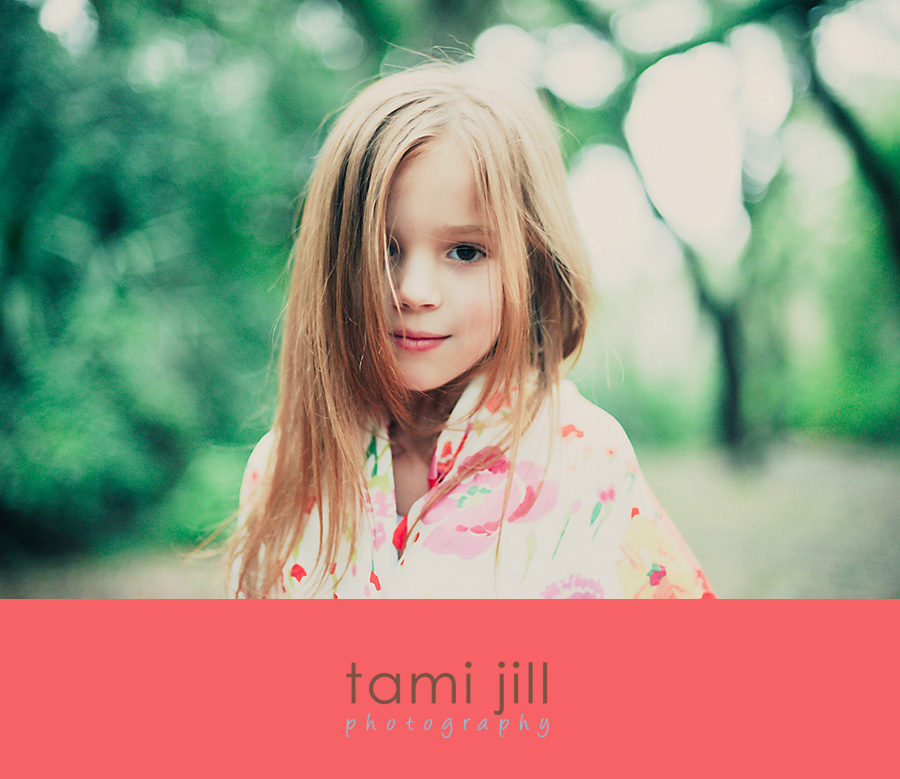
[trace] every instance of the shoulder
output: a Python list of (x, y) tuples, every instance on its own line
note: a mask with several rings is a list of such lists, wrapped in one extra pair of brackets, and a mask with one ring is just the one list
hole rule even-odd
[(274, 431), (269, 430), (260, 440), (255, 446), (248, 461), (248, 464), (259, 464), (264, 465), (273, 451), (276, 438)]
[(253, 449), (244, 472), (240, 490), (240, 513), (244, 514), (254, 499), (262, 482), (270, 471), (273, 464), (276, 439), (273, 431), (268, 431)]
[(605, 560), (615, 572), (615, 579), (610, 581), (609, 592), (620, 590), (624, 598), (662, 598), (711, 597), (712, 593), (696, 559), (674, 524), (656, 498), (643, 476), (631, 443), (621, 426), (612, 416), (584, 398), (573, 383), (565, 381), (560, 384), (560, 418), (563, 443), (563, 474), (568, 491), (566, 500), (571, 509), (577, 504), (580, 522), (570, 534), (569, 549), (574, 560), (587, 553), (591, 560)]
[(565, 443), (581, 442), (586, 445), (601, 446), (611, 454), (623, 454), (633, 457), (633, 450), (627, 435), (621, 425), (613, 416), (584, 397), (576, 385), (569, 380), (562, 380), (559, 385), (559, 413), (560, 433)]

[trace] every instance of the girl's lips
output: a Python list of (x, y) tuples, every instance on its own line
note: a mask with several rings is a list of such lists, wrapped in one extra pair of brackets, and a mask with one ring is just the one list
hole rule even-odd
[(391, 333), (395, 343), (400, 348), (407, 351), (418, 352), (428, 351), (436, 348), (451, 336), (445, 335), (439, 335), (423, 331), (404, 330)]

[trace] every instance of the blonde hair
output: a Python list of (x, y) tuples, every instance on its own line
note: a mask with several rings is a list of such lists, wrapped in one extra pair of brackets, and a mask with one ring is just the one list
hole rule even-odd
[[(365, 420), (392, 418), (410, 426), (410, 393), (404, 388), (390, 339), (383, 292), (390, 268), (386, 250), (386, 204), (392, 181), (401, 163), (424, 144), (454, 138), (471, 155), (477, 185), (497, 236), (502, 290), (501, 326), (497, 341), (481, 367), (487, 375), (477, 408), (498, 391), (511, 393), (512, 408), (500, 449), (515, 458), (518, 442), (557, 383), (562, 362), (581, 350), (590, 293), (588, 265), (569, 202), (555, 128), (534, 92), (517, 84), (488, 77), (470, 63), (432, 64), (385, 77), (364, 89), (346, 108), (327, 137), (305, 196), (298, 236), (292, 252), (293, 267), (281, 346), (279, 399), (274, 424), (275, 439), (274, 464), (232, 541), (231, 562), (238, 567), (238, 592), (254, 597), (275, 592), (283, 565), (309, 525), (313, 505), (320, 507), (318, 581), (353, 556), (367, 504), (364, 474)], [(466, 471), (453, 474), (429, 497), (422, 514), (465, 477), (491, 463), (473, 463)], [(528, 392), (509, 392), (529, 383)]]

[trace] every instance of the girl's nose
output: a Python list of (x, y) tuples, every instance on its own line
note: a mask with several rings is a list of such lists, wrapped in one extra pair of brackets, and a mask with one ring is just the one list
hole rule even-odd
[(439, 270), (435, 263), (430, 257), (413, 255), (403, 258), (396, 268), (394, 274), (397, 297), (401, 310), (425, 309), (438, 307), (442, 303), (442, 298), (439, 280)]

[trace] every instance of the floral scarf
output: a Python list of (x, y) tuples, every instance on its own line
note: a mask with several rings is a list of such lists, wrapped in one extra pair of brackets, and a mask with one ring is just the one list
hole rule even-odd
[[(646, 484), (629, 441), (618, 422), (585, 399), (571, 382), (561, 381), (553, 402), (547, 402), (520, 442), (504, 518), (501, 522), (511, 464), (506, 457), (494, 457), (510, 407), (499, 394), (471, 415), (484, 381), (477, 378), (466, 388), (438, 441), (428, 477), (432, 490), (474, 458), (489, 464), (452, 488), (423, 515), (421, 511), (429, 496), (422, 497), (397, 521), (390, 442), (385, 425), (372, 425), (367, 448), (365, 470), (369, 506), (353, 558), (342, 575), (340, 565), (333, 566), (325, 586), (312, 594), (309, 576), (318, 553), (317, 513), (282, 570), (281, 597), (376, 598), (681, 598), (714, 597), (702, 572), (687, 545)], [(239, 517), (244, 516), (270, 463), (273, 437), (269, 432), (253, 451), (243, 479)]]

